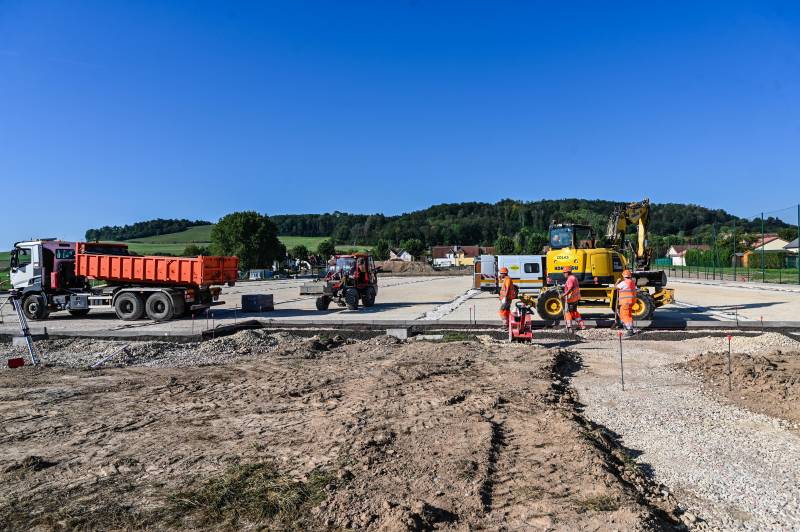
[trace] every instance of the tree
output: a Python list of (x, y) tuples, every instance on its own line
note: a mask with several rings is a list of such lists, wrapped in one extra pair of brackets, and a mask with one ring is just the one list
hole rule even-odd
[(498, 255), (504, 255), (513, 254), (515, 246), (513, 238), (503, 235), (498, 236), (494, 243), (495, 251)]
[(324, 241), (323, 241), (318, 245), (317, 252), (326, 261), (333, 255), (335, 255), (336, 251), (334, 242), (329, 239)]
[(211, 253), (207, 247), (199, 246), (195, 244), (188, 244), (185, 248), (181, 256), (188, 257), (207, 256)]
[(372, 250), (372, 254), (373, 254), (376, 260), (380, 260), (384, 261), (389, 259), (389, 246), (386, 240), (381, 239), (376, 242), (376, 244)]
[(420, 239), (416, 238), (411, 238), (401, 241), (400, 247), (410, 254), (417, 260), (425, 250), (425, 245)]
[(302, 260), (307, 260), (309, 254), (309, 250), (303, 245), (297, 245), (289, 250), (289, 256), (292, 258)]
[(278, 238), (276, 225), (266, 216), (253, 211), (244, 211), (229, 214), (220, 219), (211, 232), (212, 250), (215, 254), (226, 255), (234, 255), (238, 257), (241, 269), (248, 269), (271, 266), (274, 260), (282, 257), (285, 253), (285, 248)]

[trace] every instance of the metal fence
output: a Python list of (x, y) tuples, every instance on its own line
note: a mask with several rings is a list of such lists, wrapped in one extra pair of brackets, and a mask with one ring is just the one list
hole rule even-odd
[[(675, 245), (682, 245), (697, 250), (690, 261), (689, 250), (683, 258), (677, 257), (665, 262), (663, 248), (652, 265), (652, 269), (663, 269), (673, 278), (716, 280), (789, 284), (800, 284), (800, 259), (797, 236), (800, 232), (800, 204), (781, 209), (761, 212), (753, 216), (743, 217), (747, 221), (746, 228), (741, 221), (734, 220), (725, 224), (713, 224), (711, 235), (706, 234), (704, 238), (676, 239)], [(777, 235), (768, 229), (777, 225), (777, 221), (783, 222), (783, 227)], [(665, 248), (671, 247), (667, 241)]]

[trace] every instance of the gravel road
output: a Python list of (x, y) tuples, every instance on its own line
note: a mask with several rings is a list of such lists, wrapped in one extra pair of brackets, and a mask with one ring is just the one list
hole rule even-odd
[[(612, 331), (584, 332), (585, 342), (577, 346), (586, 367), (573, 380), (589, 418), (615, 431), (645, 469), (651, 468), (656, 480), (668, 486), (687, 509), (689, 517), (698, 516), (695, 527), (746, 530), (800, 530), (800, 438), (785, 422), (723, 403), (701, 387), (700, 380), (673, 366), (704, 351), (727, 349), (727, 340), (717, 337), (688, 338), (681, 341), (648, 341), (647, 332), (638, 339), (624, 341), (625, 391), (621, 390), (619, 379), (619, 344)], [(734, 336), (733, 352), (752, 352), (762, 349), (797, 348), (800, 344), (776, 332), (753, 337)]]

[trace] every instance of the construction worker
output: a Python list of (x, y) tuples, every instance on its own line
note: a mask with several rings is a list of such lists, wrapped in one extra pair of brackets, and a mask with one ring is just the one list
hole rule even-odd
[(632, 277), (632, 272), (627, 269), (623, 271), (623, 278), (616, 286), (618, 293), (618, 300), (619, 316), (625, 330), (625, 336), (631, 336), (634, 334), (632, 310), (634, 304), (636, 300), (636, 296), (638, 289), (635, 282)]
[(517, 288), (513, 283), (512, 279), (508, 275), (508, 268), (504, 267), (499, 269), (500, 291), (499, 295), (501, 304), (500, 307), (499, 314), (505, 326), (508, 327), (508, 323), (510, 318), (510, 310), (512, 301), (517, 298)]
[(578, 304), (581, 298), (579, 283), (577, 279), (572, 273), (572, 266), (565, 266), (562, 270), (565, 276), (564, 293), (564, 300), (566, 305), (565, 318), (567, 329), (573, 330), (573, 320), (577, 322), (578, 327), (582, 330), (585, 329), (583, 319), (578, 310)]

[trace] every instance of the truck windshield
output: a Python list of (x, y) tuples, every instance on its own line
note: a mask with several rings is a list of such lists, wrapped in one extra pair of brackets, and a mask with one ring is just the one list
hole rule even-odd
[(346, 273), (354, 273), (355, 271), (356, 259), (351, 257), (346, 258), (336, 258), (336, 271), (343, 271)]

